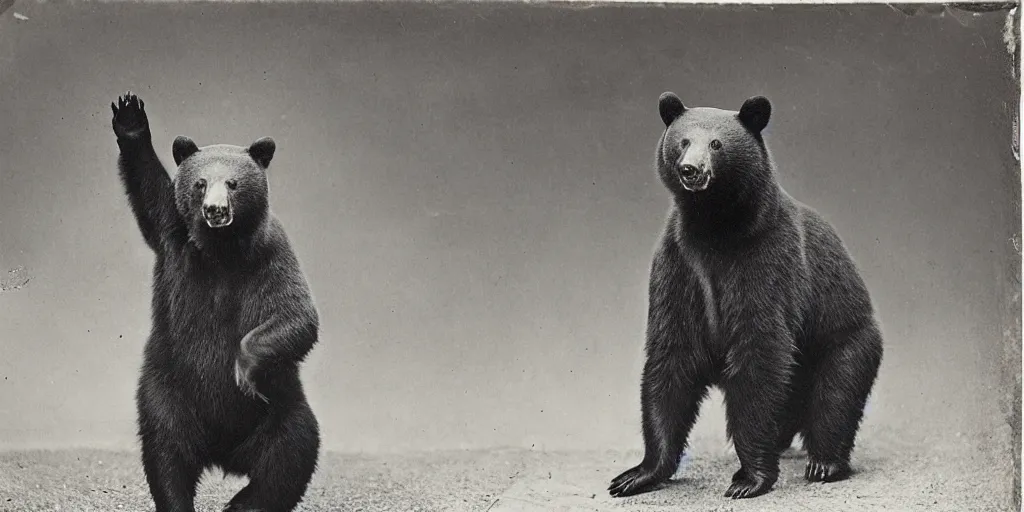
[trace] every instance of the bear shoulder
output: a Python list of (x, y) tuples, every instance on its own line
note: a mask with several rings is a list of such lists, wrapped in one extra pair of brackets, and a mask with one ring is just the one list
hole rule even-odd
[(270, 214), (260, 250), (263, 261), (260, 270), (254, 278), (261, 289), (269, 296), (273, 298), (270, 302), (280, 301), (297, 310), (304, 310), (315, 316), (316, 312), (314, 307), (311, 289), (283, 225), (275, 216)]
[(816, 209), (805, 204), (797, 202), (796, 204), (799, 217), (798, 227), (803, 233), (804, 248), (810, 261), (817, 260), (821, 262), (838, 262), (848, 259), (847, 250), (838, 233), (829, 221)]
[[(834, 226), (820, 213), (814, 208), (800, 204), (801, 220), (800, 226), (803, 231), (803, 249), (806, 259), (806, 271), (811, 292), (810, 297), (819, 308), (824, 318), (842, 318), (855, 324), (865, 321), (870, 321), (874, 314), (867, 288), (856, 264)], [(861, 313), (851, 318), (851, 312)]]

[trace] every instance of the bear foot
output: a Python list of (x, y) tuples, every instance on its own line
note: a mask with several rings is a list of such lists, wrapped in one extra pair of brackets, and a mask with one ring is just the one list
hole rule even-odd
[(817, 461), (812, 458), (808, 462), (805, 471), (805, 479), (811, 482), (833, 482), (845, 479), (849, 476), (850, 468), (848, 464), (844, 462), (821, 462)]
[(252, 487), (246, 486), (226, 505), (224, 507), (221, 512), (267, 512), (266, 509), (259, 507), (247, 504), (244, 502), (248, 501), (252, 492)]
[(222, 509), (222, 512), (266, 512), (265, 509), (259, 508), (252, 508), (244, 505), (236, 504), (229, 504)]
[(624, 497), (647, 492), (668, 479), (671, 475), (666, 475), (664, 471), (660, 471), (656, 469), (648, 469), (641, 464), (624, 472), (612, 480), (608, 490), (612, 497)]
[(750, 472), (741, 467), (732, 477), (732, 483), (723, 496), (734, 499), (753, 498), (764, 494), (770, 491), (776, 480), (757, 473)]
[(134, 94), (129, 91), (117, 99), (116, 104), (112, 102), (111, 106), (113, 113), (112, 126), (116, 136), (120, 140), (133, 140), (139, 138), (149, 131), (148, 118), (144, 110), (144, 102)]

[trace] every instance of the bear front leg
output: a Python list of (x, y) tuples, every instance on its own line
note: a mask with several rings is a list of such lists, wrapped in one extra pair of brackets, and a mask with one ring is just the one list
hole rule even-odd
[(148, 120), (143, 101), (130, 91), (110, 105), (113, 111), (112, 126), (120, 151), (118, 163), (119, 174), (143, 237), (149, 247), (155, 251), (162, 250), (164, 242), (174, 239), (183, 240), (183, 226), (175, 205), (173, 183), (154, 150)]
[(663, 244), (653, 261), (649, 291), (649, 305), (647, 325), (646, 358), (641, 384), (642, 423), (645, 453), (641, 463), (613, 479), (608, 489), (612, 496), (621, 497), (646, 492), (670, 478), (677, 468), (679, 459), (686, 447), (688, 436), (695, 422), (710, 383), (710, 360), (699, 332), (691, 322), (691, 310), (684, 305), (695, 303), (698, 292), (688, 281), (683, 273), (684, 265), (673, 245)]
[(724, 496), (736, 499), (756, 497), (769, 492), (777, 480), (779, 472), (779, 453), (778, 446), (787, 396), (788, 385), (794, 362), (790, 337), (781, 330), (767, 330), (750, 329), (738, 331), (744, 333), (744, 339), (733, 344), (728, 356), (722, 386), (725, 396), (728, 431), (741, 464)]
[(266, 395), (273, 390), (259, 390), (259, 377), (264, 370), (272, 370), (277, 364), (294, 364), (302, 360), (316, 342), (318, 333), (318, 320), (315, 310), (310, 306), (302, 312), (295, 312), (287, 317), (282, 313), (275, 314), (245, 335), (241, 340), (234, 371), (236, 383), (243, 392), (252, 397), (270, 403), (270, 398)]
[(245, 335), (241, 341), (238, 355), (235, 362), (234, 375), (236, 384), (242, 392), (248, 396), (259, 399), (268, 404), (270, 400), (257, 389), (255, 375), (260, 362), (252, 346), (253, 338), (269, 331), (272, 326), (272, 321), (266, 321)]
[(689, 434), (697, 418), (701, 403), (707, 395), (708, 386), (705, 382), (688, 377), (694, 373), (689, 364), (680, 355), (676, 352), (667, 351), (647, 355), (641, 386), (642, 423), (645, 452), (642, 462), (613, 479), (608, 489), (613, 497), (623, 497), (646, 492), (669, 479), (678, 467), (679, 459), (686, 447)]

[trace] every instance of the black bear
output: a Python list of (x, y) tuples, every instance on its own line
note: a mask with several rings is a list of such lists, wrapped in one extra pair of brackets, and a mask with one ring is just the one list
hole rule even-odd
[(300, 381), (299, 366), (318, 340), (319, 320), (310, 289), (282, 226), (269, 210), (267, 170), (276, 149), (273, 139), (263, 137), (247, 147), (216, 145), (199, 148), (189, 138), (177, 136), (171, 148), (177, 169), (173, 181), (156, 156), (143, 101), (129, 92), (112, 105), (112, 125), (120, 151), (118, 171), (144, 240), (155, 254), (151, 304), (152, 327), (145, 349), (136, 398), (144, 471), (157, 511), (193, 511), (198, 480), (205, 469), (219, 466), (226, 474), (247, 475), (250, 482), (230, 500), (224, 510), (282, 512), (293, 510), (303, 497), (317, 465), (320, 442), (318, 423), (307, 401)]
[(833, 481), (848, 477), (854, 440), (883, 356), (882, 339), (868, 292), (858, 270), (833, 227), (814, 210), (790, 197), (777, 183), (774, 166), (761, 134), (771, 115), (771, 105), (764, 96), (747, 99), (738, 112), (709, 108), (687, 108), (675, 94), (664, 93), (658, 102), (665, 128), (656, 150), (657, 175), (673, 196), (673, 204), (650, 270), (648, 323), (641, 385), (642, 425), (645, 453), (641, 463), (613, 479), (608, 491), (615, 497), (647, 492), (673, 476), (709, 386), (719, 386), (725, 396), (727, 429), (741, 464), (724, 496), (736, 499), (766, 494), (778, 479), (780, 455), (800, 433), (809, 457), (804, 476), (810, 481)]

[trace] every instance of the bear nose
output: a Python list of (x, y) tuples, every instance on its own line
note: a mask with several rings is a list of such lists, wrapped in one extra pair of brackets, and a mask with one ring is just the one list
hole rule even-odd
[(225, 216), (228, 212), (228, 206), (211, 204), (203, 205), (204, 210), (204, 214), (208, 217), (220, 217)]
[(689, 179), (695, 177), (700, 173), (699, 168), (691, 164), (684, 164), (681, 168), (681, 173), (683, 178)]

